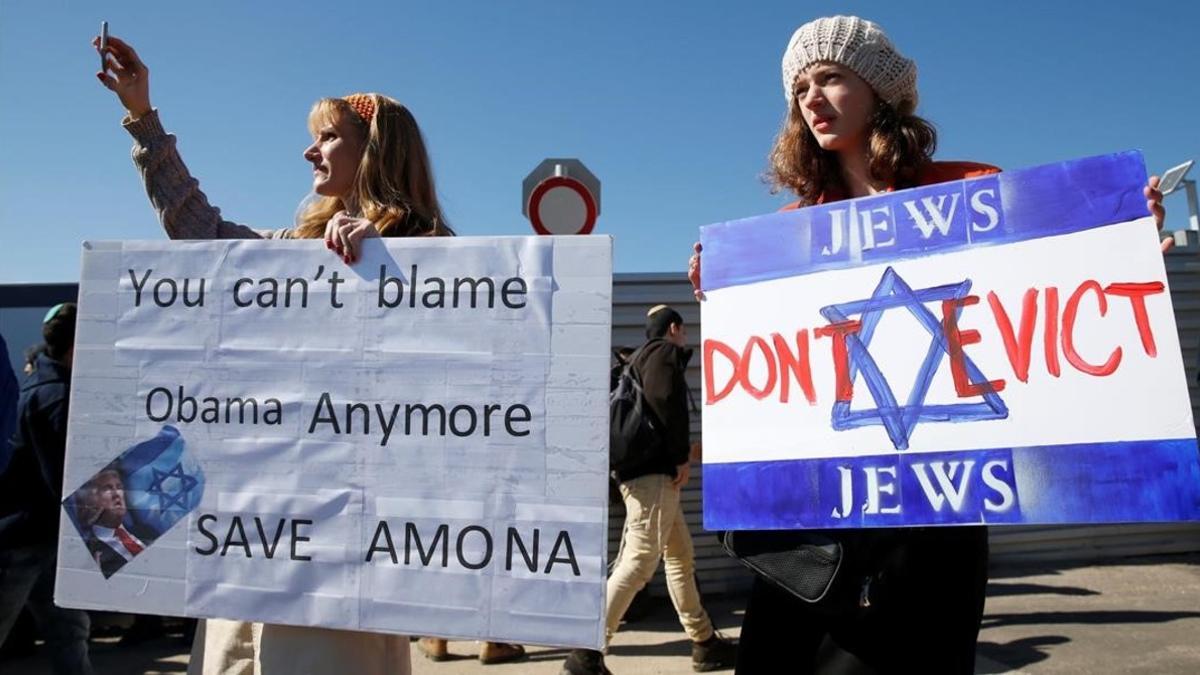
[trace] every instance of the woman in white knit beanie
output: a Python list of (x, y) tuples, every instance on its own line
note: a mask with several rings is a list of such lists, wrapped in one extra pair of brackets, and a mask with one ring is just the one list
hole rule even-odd
[(845, 196), (854, 197), (888, 189), (915, 186), (919, 169), (929, 163), (936, 146), (936, 133), (931, 124), (913, 114), (918, 101), (916, 63), (900, 54), (877, 24), (857, 17), (835, 16), (812, 21), (799, 28), (793, 35), (782, 61), (783, 91), (789, 110), (770, 157), (770, 176), (776, 189), (793, 190), (805, 206), (817, 202), (831, 190), (840, 190)]
[[(986, 527), (965, 527), (841, 530), (824, 533), (842, 544), (845, 553), (829, 599), (815, 607), (781, 589), (787, 579), (757, 577), (744, 617), (738, 656), (737, 673), (892, 672), (972, 673), (987, 580), (988, 544)], [(877, 24), (857, 17), (835, 16), (813, 20), (796, 30), (782, 58), (782, 75), (787, 114), (771, 152), (768, 175), (775, 190), (791, 190), (798, 198), (788, 209), (869, 195), (880, 192), (986, 175), (1000, 170), (982, 163), (932, 161), (937, 135), (932, 125), (914, 114), (918, 101), (916, 64), (899, 52)], [(1145, 188), (1148, 210), (1162, 223), (1163, 213), (1156, 177)], [(690, 262), (689, 275), (701, 300), (699, 243)]]

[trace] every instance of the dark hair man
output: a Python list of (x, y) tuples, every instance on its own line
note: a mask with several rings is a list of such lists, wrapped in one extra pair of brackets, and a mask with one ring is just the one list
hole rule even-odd
[[(606, 634), (609, 642), (637, 592), (652, 578), (660, 560), (665, 560), (666, 579), (679, 619), (693, 643), (692, 656), (694, 670), (705, 671), (733, 667), (737, 646), (719, 636), (701, 602), (694, 574), (694, 549), (680, 503), (680, 491), (689, 478), (689, 395), (684, 373), (693, 351), (687, 347), (688, 331), (680, 314), (669, 306), (659, 305), (648, 311), (646, 323), (647, 342), (633, 355), (631, 365), (641, 380), (645, 402), (665, 430), (660, 446), (617, 474), (627, 514), (618, 558), (607, 582)], [(602, 675), (607, 672), (601, 652), (574, 649), (563, 665), (562, 675)]]
[(87, 647), (90, 624), (86, 612), (54, 606), (53, 598), (59, 518), (67, 426), (71, 366), (73, 359), (76, 311), (75, 303), (64, 303), (51, 308), (43, 320), (42, 332), (45, 345), (37, 356), (34, 369), (26, 378), (20, 391), (17, 431), (13, 438), (11, 460), (0, 476), (0, 643), (5, 638), (22, 607), (27, 604), (47, 642), (55, 673), (92, 673)]

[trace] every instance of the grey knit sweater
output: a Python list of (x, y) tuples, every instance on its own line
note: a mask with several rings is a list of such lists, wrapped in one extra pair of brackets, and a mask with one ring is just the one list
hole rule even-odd
[(142, 177), (149, 199), (169, 237), (173, 239), (236, 239), (259, 238), (281, 239), (294, 237), (291, 229), (259, 230), (222, 219), (219, 209), (210, 205), (197, 180), (192, 177), (177, 150), (175, 136), (164, 132), (156, 109), (141, 117), (133, 121), (127, 116), (123, 122), (124, 127), (134, 139), (132, 158)]

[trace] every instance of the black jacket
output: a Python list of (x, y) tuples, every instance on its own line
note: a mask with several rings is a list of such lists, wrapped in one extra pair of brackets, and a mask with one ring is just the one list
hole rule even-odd
[(692, 350), (680, 347), (662, 338), (656, 338), (649, 341), (643, 346), (632, 364), (642, 383), (645, 400), (665, 430), (665, 442), (660, 452), (635, 468), (626, 469), (618, 474), (618, 479), (622, 482), (645, 475), (662, 474), (675, 477), (677, 466), (687, 461), (690, 453), (689, 428), (689, 397), (685, 374), (687, 365), (692, 355)]
[(0, 474), (6, 469), (10, 456), (10, 442), (16, 427), (16, 414), (19, 396), (19, 385), (12, 368), (7, 358), (8, 350), (7, 345), (2, 335), (0, 335)]
[(70, 370), (63, 364), (44, 355), (38, 357), (35, 371), (28, 376), (22, 384), (18, 406), (17, 431), (13, 437), (11, 461), (0, 476), (0, 548), (41, 545), (53, 546), (57, 540), (67, 425), (70, 384)]

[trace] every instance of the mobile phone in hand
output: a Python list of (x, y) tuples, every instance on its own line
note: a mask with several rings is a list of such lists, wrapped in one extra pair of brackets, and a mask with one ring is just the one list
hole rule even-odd
[(100, 28), (99, 46), (100, 60), (100, 68), (101, 72), (106, 72), (107, 68), (107, 52), (106, 54), (108, 43), (108, 26), (107, 21), (102, 21)]

